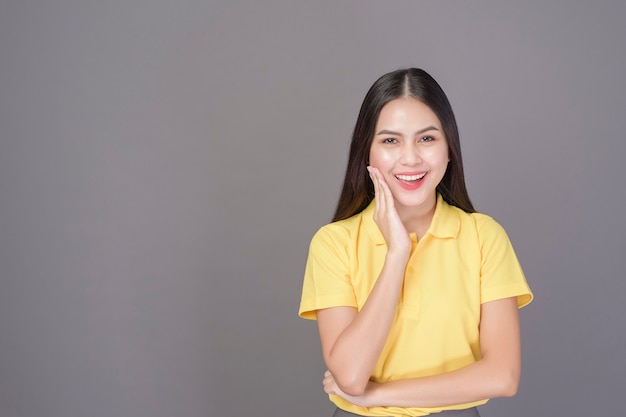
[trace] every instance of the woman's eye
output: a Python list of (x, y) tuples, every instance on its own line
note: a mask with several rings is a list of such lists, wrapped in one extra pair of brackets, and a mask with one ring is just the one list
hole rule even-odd
[(387, 138), (383, 140), (383, 143), (395, 143), (398, 141), (394, 138)]
[(430, 142), (436, 140), (431, 136), (424, 136), (426, 137), (422, 137), (421, 140), (423, 142)]

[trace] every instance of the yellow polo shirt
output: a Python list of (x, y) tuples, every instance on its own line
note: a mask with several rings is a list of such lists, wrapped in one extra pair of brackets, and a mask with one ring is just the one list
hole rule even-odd
[[(479, 330), (481, 303), (516, 296), (520, 308), (530, 303), (533, 297), (511, 244), (503, 228), (491, 217), (478, 213), (469, 214), (446, 203), (439, 194), (436, 208), (430, 228), (420, 241), (412, 234), (413, 244), (394, 321), (390, 329), (386, 344), (372, 373), (372, 379), (379, 382), (426, 376), (443, 373), (463, 367), (480, 359)], [(306, 266), (299, 315), (307, 319), (316, 319), (316, 310), (336, 306), (352, 306), (361, 310), (382, 268), (387, 250), (384, 238), (373, 219), (375, 205), (373, 201), (364, 211), (348, 219), (329, 224), (321, 228), (312, 239)], [(358, 407), (336, 396), (329, 397), (340, 408), (360, 415), (383, 416), (421, 416), (449, 409), (462, 409), (485, 403), (486, 399), (475, 403), (441, 407), (403, 408), (397, 407)]]

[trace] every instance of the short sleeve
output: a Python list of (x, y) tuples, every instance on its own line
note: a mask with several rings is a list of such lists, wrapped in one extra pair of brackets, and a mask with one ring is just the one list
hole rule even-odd
[(302, 294), (299, 312), (300, 317), (307, 319), (316, 319), (315, 311), (320, 309), (338, 306), (358, 306), (350, 277), (350, 256), (348, 231), (331, 224), (320, 229), (313, 237), (310, 244), (308, 258), (306, 263)]
[(528, 285), (521, 267), (508, 236), (502, 226), (490, 217), (481, 214), (477, 219), (477, 223), (481, 253), (481, 303), (516, 296), (519, 308), (531, 303), (533, 295)]

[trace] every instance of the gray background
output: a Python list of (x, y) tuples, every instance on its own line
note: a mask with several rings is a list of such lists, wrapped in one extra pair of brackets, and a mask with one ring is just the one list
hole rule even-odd
[(449, 95), (459, 121), (470, 195), (478, 209), (496, 217), (508, 230), (537, 299), (522, 311), (524, 367), (521, 389), (514, 399), (492, 401), (482, 409), (484, 417), (623, 415), (623, 391), (626, 384), (625, 319), (626, 222), (623, 217), (626, 110), (626, 3), (619, 1), (460, 1), (362, 2), (86, 0), (2, 0), (0, 12), (0, 417), (147, 416), (330, 416), (331, 408), (320, 388), (323, 368), (315, 324), (297, 318), (302, 275), (310, 236), (331, 217), (343, 175), (350, 134), (365, 90), (384, 72), (407, 66), (423, 67), (435, 76)]

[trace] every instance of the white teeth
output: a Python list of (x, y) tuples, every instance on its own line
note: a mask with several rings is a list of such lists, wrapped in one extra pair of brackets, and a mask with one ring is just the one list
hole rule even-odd
[(396, 178), (403, 181), (414, 181), (418, 180), (422, 178), (427, 174), (425, 173), (421, 173), (423, 174), (415, 175), (410, 175), (412, 176), (404, 175), (397, 175)]

